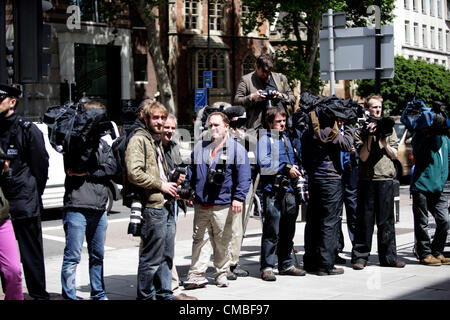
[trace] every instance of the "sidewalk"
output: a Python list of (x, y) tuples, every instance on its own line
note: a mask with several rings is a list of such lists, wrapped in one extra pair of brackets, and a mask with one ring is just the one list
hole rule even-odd
[[(344, 253), (340, 255), (348, 260), (344, 267), (344, 275), (319, 277), (308, 273), (305, 277), (277, 276), (276, 282), (265, 282), (260, 279), (259, 266), (259, 254), (261, 237), (261, 228), (259, 223), (251, 223), (252, 228), (247, 231), (242, 247), (240, 264), (250, 272), (250, 276), (231, 281), (229, 288), (216, 288), (213, 277), (213, 269), (209, 267), (207, 276), (211, 283), (204, 288), (187, 291), (181, 290), (187, 294), (195, 296), (202, 300), (343, 300), (450, 300), (450, 266), (430, 267), (419, 265), (413, 253), (414, 238), (412, 213), (409, 199), (404, 197), (400, 211), (400, 220), (396, 225), (396, 234), (398, 255), (408, 263), (404, 269), (379, 267), (376, 249), (376, 231), (374, 235), (372, 253), (367, 267), (361, 271), (353, 270), (350, 263), (350, 254), (351, 246), (344, 219), (343, 229), (345, 240)], [(108, 299), (113, 300), (136, 300), (136, 275), (138, 264), (138, 247), (124, 249), (110, 250), (105, 252), (104, 273)], [(190, 263), (192, 240), (184, 240), (176, 242), (175, 253), (175, 262), (181, 280), (185, 280)], [(62, 257), (46, 258), (47, 288), (51, 294), (59, 294), (61, 289), (60, 276)], [(88, 256), (84, 253), (77, 271), (78, 296), (84, 299), (89, 299)], [(298, 221), (296, 227), (295, 248), (301, 251), (296, 256), (298, 263), (302, 264), (305, 223)], [(449, 247), (444, 254), (448, 256)]]

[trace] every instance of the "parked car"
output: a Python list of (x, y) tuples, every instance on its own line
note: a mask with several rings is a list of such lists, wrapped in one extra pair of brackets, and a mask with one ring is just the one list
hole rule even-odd
[[(42, 123), (35, 123), (36, 125), (41, 131), (43, 133), (46, 149), (49, 156), (49, 163), (48, 180), (42, 198), (44, 209), (61, 208), (63, 207), (63, 199), (65, 190), (64, 186), (65, 176), (63, 159), (63, 155), (55, 150), (51, 145), (48, 138), (48, 128), (46, 124)], [(121, 194), (122, 186), (117, 184), (110, 180), (108, 184), (109, 189), (108, 194), (107, 212), (110, 212), (114, 201), (122, 198)], [(118, 133), (117, 126), (113, 123), (114, 130), (117, 132), (116, 137), (118, 137)], [(113, 139), (104, 139), (112, 146)]]
[(411, 142), (412, 136), (411, 132), (400, 122), (400, 117), (395, 119), (395, 123), (394, 128), (396, 132), (398, 139), (398, 154), (397, 159), (394, 163), (396, 167), (397, 171), (397, 180), (407, 179), (411, 174), (411, 169), (414, 163), (414, 158), (412, 150)]

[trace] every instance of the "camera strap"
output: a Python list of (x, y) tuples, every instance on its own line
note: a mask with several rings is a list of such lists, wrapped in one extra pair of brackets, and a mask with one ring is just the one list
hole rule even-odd
[(223, 148), (223, 152), (224, 154), (226, 150), (226, 146), (225, 148), (224, 145), (226, 141), (226, 139), (225, 139), (211, 152), (210, 159), (211, 157), (211, 162), (209, 166), (210, 169), (213, 166), (214, 160), (215, 157), (217, 152), (222, 148), (223, 146)]

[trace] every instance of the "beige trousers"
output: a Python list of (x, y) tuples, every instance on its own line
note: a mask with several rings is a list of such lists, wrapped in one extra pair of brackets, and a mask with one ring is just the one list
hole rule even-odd
[(208, 267), (211, 251), (208, 247), (208, 243), (211, 243), (213, 258), (213, 262), (215, 270), (214, 277), (216, 278), (221, 274), (227, 272), (231, 261), (231, 256), (230, 252), (232, 235), (232, 227), (233, 215), (231, 211), (231, 206), (215, 206), (206, 210), (199, 205), (194, 205), (194, 221), (193, 234), (192, 257), (191, 265), (188, 276), (193, 274), (204, 275)]

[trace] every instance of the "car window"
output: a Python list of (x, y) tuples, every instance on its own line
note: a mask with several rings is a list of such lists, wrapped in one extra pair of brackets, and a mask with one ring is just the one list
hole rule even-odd
[(405, 125), (401, 124), (396, 124), (394, 125), (394, 129), (395, 129), (398, 140), (400, 141), (405, 131)]

